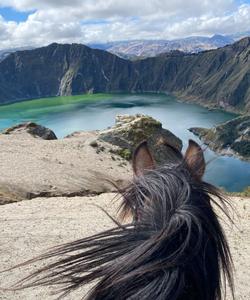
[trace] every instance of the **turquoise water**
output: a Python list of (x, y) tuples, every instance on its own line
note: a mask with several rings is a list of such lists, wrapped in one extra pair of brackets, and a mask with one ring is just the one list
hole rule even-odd
[[(186, 148), (189, 137), (199, 142), (201, 142), (191, 133), (187, 129), (191, 127), (206, 127), (208, 128), (233, 118), (236, 115), (220, 111), (211, 111), (197, 105), (178, 102), (175, 98), (165, 95), (158, 95), (154, 94), (146, 95), (114, 95), (100, 94), (98, 95), (91, 95), (49, 98), (18, 103), (10, 105), (0, 106), (0, 130), (21, 122), (29, 121), (33, 121), (48, 127), (54, 131), (59, 138), (78, 130), (85, 130), (102, 129), (113, 125), (116, 114), (132, 114), (141, 113), (150, 115), (161, 121), (164, 127), (170, 130), (182, 139)], [(206, 151), (206, 158), (209, 162), (205, 177), (206, 180), (212, 183), (225, 188), (230, 191), (240, 191), (250, 184), (250, 164), (233, 157), (224, 156), (220, 156), (208, 149)]]

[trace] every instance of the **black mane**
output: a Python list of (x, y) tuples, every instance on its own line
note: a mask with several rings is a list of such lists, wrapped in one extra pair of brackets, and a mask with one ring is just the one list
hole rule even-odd
[(20, 283), (22, 288), (38, 285), (54, 285), (59, 286), (60, 295), (64, 296), (88, 283), (96, 283), (86, 298), (92, 300), (219, 300), (223, 298), (223, 283), (226, 277), (233, 294), (232, 263), (231, 256), (225, 235), (214, 210), (215, 205), (226, 214), (226, 203), (218, 189), (211, 185), (202, 181), (195, 180), (184, 162), (170, 164), (147, 172), (142, 176), (134, 177), (133, 181), (122, 193), (121, 216), (133, 215), (131, 224), (121, 225), (117, 222), (114, 228), (80, 240), (60, 246), (41, 256), (39, 260), (56, 258), (55, 262), (49, 264), (44, 268), (39, 270)]

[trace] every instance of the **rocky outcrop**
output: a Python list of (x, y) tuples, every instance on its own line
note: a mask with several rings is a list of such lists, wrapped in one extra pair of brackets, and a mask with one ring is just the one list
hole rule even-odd
[[(139, 114), (134, 116), (124, 115), (120, 115), (116, 117), (116, 121), (115, 126), (109, 129), (100, 132), (98, 139), (110, 143), (121, 148), (118, 153), (127, 159), (130, 159), (135, 148), (138, 144), (145, 140), (147, 141), (150, 149), (154, 156), (155, 161), (160, 164), (165, 163), (168, 161), (173, 161), (173, 159), (178, 159), (175, 149), (180, 152), (182, 148), (182, 141), (172, 133), (166, 129), (163, 129), (161, 123), (151, 117)], [(171, 148), (166, 146), (170, 144)]]
[(250, 65), (249, 60), (250, 36), (228, 46), (195, 54), (186, 54), (178, 51), (134, 62), (120, 58), (103, 50), (92, 49), (83, 45), (76, 44), (68, 45), (51, 44), (49, 46), (28, 51), (19, 51), (10, 55), (0, 62), (0, 103), (7, 103), (29, 99), (51, 96), (77, 94), (92, 92), (170, 92), (188, 101), (195, 101), (203, 105), (211, 107), (219, 107), (231, 111), (250, 112)]
[[(116, 191), (115, 185), (125, 186), (132, 176), (132, 169), (130, 163), (132, 152), (136, 145), (146, 139), (149, 143), (156, 162), (160, 163), (176, 159), (176, 149), (180, 152), (182, 145), (181, 141), (169, 131), (162, 128), (161, 123), (148, 116), (137, 115), (135, 116), (118, 116), (113, 127), (102, 131), (76, 132), (62, 139), (48, 139), (54, 133), (47, 128), (31, 123), (18, 125), (7, 130), (0, 137), (1, 150), (0, 155), (0, 204), (43, 196), (48, 197), (63, 196), (92, 195)], [(167, 148), (166, 143), (172, 146)]]
[(246, 160), (250, 160), (250, 116), (242, 116), (229, 121), (211, 129), (199, 128), (190, 128), (189, 130), (200, 138), (206, 144), (213, 150), (223, 154), (230, 155), (235, 155)]
[(39, 125), (33, 122), (29, 122), (25, 123), (19, 124), (4, 130), (2, 133), (3, 134), (12, 134), (10, 135), (16, 134), (20, 134), (27, 133), (33, 136), (34, 137), (38, 137), (45, 140), (56, 140), (57, 138), (54, 132), (48, 128), (45, 127), (41, 125)]

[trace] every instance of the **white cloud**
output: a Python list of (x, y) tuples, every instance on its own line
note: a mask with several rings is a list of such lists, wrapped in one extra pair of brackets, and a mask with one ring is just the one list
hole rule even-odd
[(105, 41), (131, 39), (164, 39), (184, 37), (190, 35), (211, 35), (215, 33), (228, 34), (242, 31), (246, 31), (250, 29), (250, 4), (237, 5), (234, 0), (140, 0), (57, 0), (1, 0), (0, 6), (8, 6), (14, 8), (19, 11), (29, 11), (31, 12), (27, 20), (19, 23), (7, 21), (0, 17), (0, 48), (23, 46), (31, 45), (36, 46), (48, 44), (52, 42), (68, 43), (77, 42), (84, 43), (96, 41)]
[(72, 1), (64, 0), (1, 0), (0, 6), (6, 6), (14, 8), (21, 11), (28, 11), (36, 9), (58, 8), (65, 7), (69, 7), (81, 5), (84, 2), (80, 0), (70, 0)]
[(62, 10), (67, 10), (71, 14), (83, 19), (88, 18), (103, 18), (124, 17), (128, 17), (132, 15), (137, 16), (149, 16), (163, 14), (167, 16), (170, 15), (197, 16), (203, 14), (214, 14), (223, 12), (226, 10), (235, 8), (235, 0), (171, 0), (115, 0), (67, 0), (1, 0), (0, 6), (9, 6), (21, 11), (44, 10), (52, 9), (59, 12)]

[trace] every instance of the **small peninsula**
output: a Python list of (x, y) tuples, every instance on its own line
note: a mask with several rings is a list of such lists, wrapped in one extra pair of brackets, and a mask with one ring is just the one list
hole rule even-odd
[(245, 115), (234, 119), (210, 129), (195, 127), (189, 129), (192, 133), (196, 135), (207, 145), (214, 151), (224, 155), (234, 155), (242, 159), (246, 160), (250, 160), (250, 115)]

